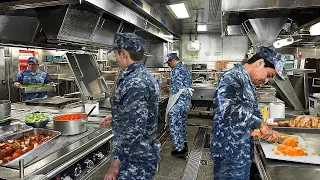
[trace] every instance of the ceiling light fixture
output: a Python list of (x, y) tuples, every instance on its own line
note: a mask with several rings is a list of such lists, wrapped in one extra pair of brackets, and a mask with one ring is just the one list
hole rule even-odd
[(320, 22), (317, 23), (311, 26), (309, 31), (311, 36), (316, 36), (320, 35)]
[(197, 27), (197, 31), (207, 31), (207, 25), (198, 25)]
[(190, 17), (186, 7), (185, 3), (177, 3), (179, 4), (175, 4), (167, 5), (167, 7), (174, 15), (177, 19), (181, 19), (188, 18)]
[(294, 41), (293, 37), (289, 37), (287, 38), (278, 40), (273, 43), (273, 46), (276, 48), (280, 48), (284, 46), (287, 46), (293, 43)]

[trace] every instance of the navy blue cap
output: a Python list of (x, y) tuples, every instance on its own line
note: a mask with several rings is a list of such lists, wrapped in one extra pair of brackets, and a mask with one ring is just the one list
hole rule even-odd
[(34, 62), (35, 64), (39, 64), (38, 59), (32, 56), (33, 57), (29, 57), (27, 61), (29, 63), (30, 62)]
[(164, 64), (168, 62), (170, 60), (174, 59), (178, 59), (178, 52), (174, 51), (173, 51), (169, 53), (168, 53), (166, 57), (165, 57), (163, 62)]
[(284, 80), (285, 79), (283, 73), (284, 66), (285, 62), (285, 60), (283, 56), (277, 52), (267, 47), (262, 46), (260, 47), (259, 48), (257, 54), (261, 56), (264, 59), (270, 62), (275, 66), (275, 70), (276, 70), (278, 74), (277, 77), (282, 80)]
[(113, 47), (108, 50), (108, 54), (109, 53), (115, 50), (119, 50), (123, 49), (138, 52), (144, 52), (146, 44), (144, 39), (137, 35), (133, 33), (118, 33), (115, 35)]

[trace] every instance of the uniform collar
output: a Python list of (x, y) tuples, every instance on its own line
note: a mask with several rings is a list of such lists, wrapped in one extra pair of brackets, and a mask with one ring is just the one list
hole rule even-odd
[(240, 69), (241, 72), (245, 77), (252, 87), (255, 87), (255, 85), (253, 84), (251, 79), (248, 73), (243, 66), (239, 64), (235, 64), (235, 67), (239, 69)]
[[(34, 74), (36, 74), (40, 72), (42, 71), (39, 69), (37, 69), (36, 73), (35, 71)], [(28, 69), (25, 71), (32, 73), (33, 73), (32, 71)]]
[(143, 66), (144, 64), (141, 62), (136, 62), (132, 64), (125, 68), (125, 70), (123, 72), (123, 77), (126, 77), (127, 76), (136, 69)]
[(180, 62), (176, 64), (177, 65), (172, 68), (174, 69), (182, 65), (182, 64), (181, 60)]

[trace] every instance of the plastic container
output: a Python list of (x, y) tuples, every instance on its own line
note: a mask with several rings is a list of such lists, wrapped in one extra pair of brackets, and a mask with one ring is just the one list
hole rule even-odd
[(260, 112), (261, 112), (264, 122), (266, 122), (267, 119), (270, 118), (270, 104), (268, 103), (259, 103)]

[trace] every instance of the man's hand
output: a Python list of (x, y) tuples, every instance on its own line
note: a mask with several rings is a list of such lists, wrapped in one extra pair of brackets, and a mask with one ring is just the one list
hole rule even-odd
[(111, 166), (108, 171), (104, 178), (104, 180), (117, 180), (117, 176), (119, 172), (120, 166), (120, 161), (118, 160), (113, 160)]
[(100, 124), (101, 127), (110, 127), (112, 124), (112, 116), (108, 116), (106, 117), (102, 120), (101, 120), (99, 124)]
[(162, 89), (167, 93), (169, 93), (169, 87), (171, 86), (168, 85), (164, 85), (166, 86), (162, 86)]
[(20, 88), (21, 86), (22, 85), (18, 82), (15, 82), (14, 85), (15, 88)]
[(51, 82), (50, 84), (51, 86), (55, 86), (57, 85), (53, 82)]
[(260, 127), (260, 131), (262, 134), (261, 140), (262, 139), (268, 141), (274, 142), (278, 142), (279, 137), (280, 139), (280, 134), (276, 131), (273, 130), (268, 127), (268, 125), (262, 122)]

